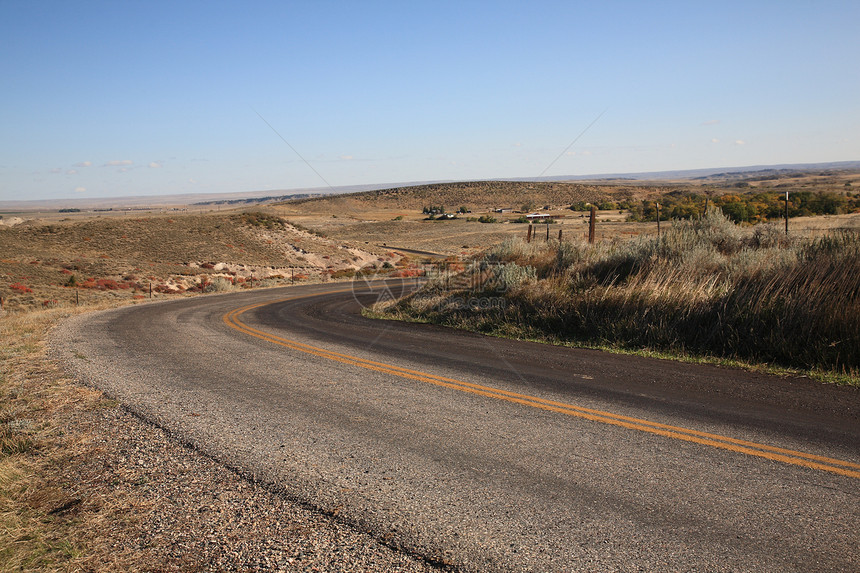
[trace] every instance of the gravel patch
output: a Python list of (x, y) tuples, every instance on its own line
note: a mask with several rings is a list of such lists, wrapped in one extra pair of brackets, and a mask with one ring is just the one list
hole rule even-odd
[[(72, 408), (60, 423), (64, 431), (86, 437), (66, 467), (68, 508), (60, 507), (57, 513), (102, 512), (122, 518), (101, 520), (98, 530), (87, 534), (97, 555), (111, 555), (111, 565), (130, 570), (165, 571), (388, 571), (419, 572), (438, 571), (432, 565), (391, 548), (336, 519), (289, 499), (287, 495), (244, 477), (179, 442), (159, 428), (140, 419), (112, 401), (103, 399), (86, 409)], [(89, 563), (94, 570), (103, 570), (106, 563)]]

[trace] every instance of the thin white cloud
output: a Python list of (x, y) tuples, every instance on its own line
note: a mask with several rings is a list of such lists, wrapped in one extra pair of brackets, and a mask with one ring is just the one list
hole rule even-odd
[(66, 171), (67, 176), (68, 175), (73, 175), (78, 174), (78, 170), (74, 169), (70, 169)]
[(569, 151), (565, 153), (565, 155), (570, 156), (575, 156), (576, 154), (576, 152), (574, 151)]
[(154, 161), (149, 163), (149, 167), (152, 168), (161, 168), (162, 166), (160, 162), (159, 162)]
[(741, 146), (746, 144), (747, 143), (743, 140), (742, 140), (739, 139), (734, 142), (735, 144), (736, 145)]
[(84, 187), (79, 187), (81, 186), (74, 188), (74, 191), (79, 193), (83, 192), (86, 192), (87, 189)]
[(712, 138), (711, 141), (711, 143), (715, 143), (713, 144), (719, 143), (720, 140), (716, 138)]
[(59, 174), (57, 173), (62, 173), (62, 168), (53, 168), (49, 171), (52, 173)]
[(717, 119), (712, 119), (714, 120), (708, 120), (701, 123), (704, 126), (717, 125), (721, 123), (721, 120)]
[(352, 160), (354, 156), (350, 155), (343, 155), (339, 157), (341, 158), (339, 159), (346, 160)]
[(132, 165), (134, 162), (131, 160), (112, 160), (104, 164), (104, 166), (110, 167), (111, 166), (125, 166)]
[(519, 142), (518, 142), (513, 145), (516, 147), (522, 147), (523, 144)]
[(90, 161), (85, 161), (74, 164), (74, 167), (88, 167), (92, 166), (92, 162)]

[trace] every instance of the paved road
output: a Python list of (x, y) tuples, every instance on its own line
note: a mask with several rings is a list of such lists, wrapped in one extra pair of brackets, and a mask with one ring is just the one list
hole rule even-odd
[(201, 297), (87, 315), (65, 325), (54, 334), (54, 345), (75, 372), (214, 457), (274, 485), (288, 495), (335, 514), (395, 546), (465, 570), (602, 571), (857, 571), (860, 561), (860, 391), (730, 370), (496, 339), (434, 327), (363, 319), (358, 309), (380, 297), (380, 290), (353, 295), (349, 285), (332, 284)]

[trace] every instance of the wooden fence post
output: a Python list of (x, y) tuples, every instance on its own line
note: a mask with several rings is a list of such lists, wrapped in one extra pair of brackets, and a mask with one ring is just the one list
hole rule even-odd
[(533, 224), (529, 223), (527, 235), (527, 243), (530, 243), (532, 235), (532, 225)]
[(655, 202), (656, 206), (657, 227), (657, 235), (659, 238), (660, 234), (660, 207), (659, 202)]
[(590, 212), (589, 228), (588, 243), (593, 244), (595, 240), (595, 227), (596, 211), (596, 207), (592, 204)]
[(562, 230), (563, 229), (559, 228), (558, 233), (558, 240), (560, 244), (562, 240)]

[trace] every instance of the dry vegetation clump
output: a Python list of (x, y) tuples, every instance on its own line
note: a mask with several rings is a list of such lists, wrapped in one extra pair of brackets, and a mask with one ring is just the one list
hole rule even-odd
[(529, 244), (517, 238), (503, 242), (458, 274), (440, 276), (423, 289), (386, 312), (493, 333), (630, 349), (644, 349), (717, 357), (857, 376), (860, 369), (860, 232), (838, 231), (813, 239), (789, 239), (775, 227), (761, 225), (750, 232), (733, 224), (719, 210), (712, 210), (700, 220), (680, 221), (659, 237), (597, 243), (548, 241)]

